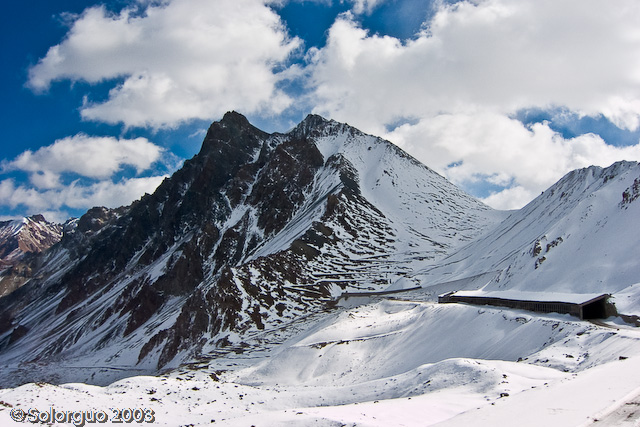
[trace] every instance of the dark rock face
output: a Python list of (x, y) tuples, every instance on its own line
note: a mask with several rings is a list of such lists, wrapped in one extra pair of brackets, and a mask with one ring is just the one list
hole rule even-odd
[(637, 200), (640, 196), (640, 178), (636, 178), (631, 186), (626, 189), (622, 194), (622, 200), (620, 203), (620, 207), (627, 207), (631, 203)]
[[(326, 307), (334, 293), (346, 288), (371, 289), (387, 284), (378, 271), (388, 270), (387, 258), (397, 250), (394, 245), (398, 226), (361, 193), (361, 171), (340, 152), (324, 157), (317, 142), (322, 138), (348, 137), (355, 141), (366, 136), (349, 127), (311, 115), (288, 134), (268, 134), (252, 126), (243, 116), (232, 111), (210, 126), (199, 153), (155, 190), (129, 206), (116, 209), (94, 208), (77, 220), (65, 226), (61, 242), (31, 261), (24, 287), (0, 300), (0, 353), (13, 360), (26, 361), (103, 354), (105, 361), (159, 368), (200, 357), (207, 357), (222, 348), (242, 348), (244, 334), (282, 325), (300, 315)], [(389, 143), (369, 137), (384, 152), (418, 174), (434, 174)], [(416, 239), (432, 244), (431, 238), (415, 232)], [(43, 307), (36, 317), (26, 307)]]
[[(139, 352), (140, 361), (152, 348), (161, 347), (158, 365), (162, 366), (173, 358), (179, 350), (197, 344), (201, 335), (207, 331), (213, 337), (222, 330), (235, 330), (241, 322), (244, 296), (237, 286), (246, 286), (251, 300), (248, 319), (258, 328), (264, 328), (260, 304), (273, 305), (275, 298), (244, 278), (237, 284), (233, 268), (267, 237), (281, 230), (304, 198), (304, 192), (314, 179), (316, 170), (324, 164), (322, 156), (314, 145), (303, 139), (274, 138), (254, 127), (240, 114), (231, 111), (221, 121), (212, 124), (204, 140), (201, 151), (170, 179), (162, 183), (154, 194), (146, 196), (128, 207), (116, 209), (93, 208), (66, 230), (57, 251), (71, 257), (71, 265), (57, 281), (31, 279), (34, 289), (44, 282), (49, 290), (39, 298), (46, 299), (51, 293), (62, 292), (55, 309), (55, 314), (61, 316), (88, 302), (101, 300), (112, 288), (124, 283), (114, 302), (105, 300), (95, 306), (100, 314), (89, 329), (113, 325), (112, 335), (129, 336), (156, 315), (169, 298), (187, 297), (174, 324), (153, 334)], [(9, 314), (18, 312), (28, 301), (22, 293), (0, 301)], [(162, 258), (166, 258), (159, 274), (149, 278), (143, 271)], [(231, 211), (240, 205), (251, 207), (237, 221), (229, 223)], [(71, 342), (65, 338), (59, 340), (48, 352), (63, 352)], [(5, 327), (15, 325), (16, 319), (9, 315)], [(136, 280), (126, 281), (125, 276), (137, 276)], [(56, 259), (56, 254), (49, 254), (50, 261)], [(279, 277), (270, 273), (277, 284)], [(81, 317), (76, 312), (70, 319)], [(288, 272), (293, 279), (296, 272)], [(3, 345), (12, 345), (13, 339)]]

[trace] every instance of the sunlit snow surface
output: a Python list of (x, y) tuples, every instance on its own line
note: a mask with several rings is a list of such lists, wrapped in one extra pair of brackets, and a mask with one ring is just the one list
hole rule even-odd
[(76, 384), (50, 385), (43, 382), (0, 391), (0, 425), (11, 425), (9, 415), (12, 408), (48, 410), (51, 405), (60, 410), (103, 410), (110, 414), (109, 408), (153, 409), (157, 425), (169, 425), (277, 426), (291, 425), (312, 426), (423, 426), (442, 422), (446, 425), (504, 425), (505, 420), (517, 420), (519, 425), (586, 425), (596, 417), (612, 416), (640, 393), (640, 332), (632, 327), (605, 328), (564, 315), (539, 315), (521, 311), (454, 304), (440, 305), (426, 300), (424, 292), (414, 291), (393, 296), (349, 299), (331, 312), (293, 324), (288, 339), (280, 346), (257, 346), (243, 354), (230, 354), (207, 365), (174, 371), (158, 377), (136, 376), (104, 387)]
[[(490, 231), (440, 259), (413, 259), (405, 265), (417, 270), (392, 284), (390, 290), (407, 289), (418, 283), (424, 288), (385, 296), (349, 297), (332, 310), (294, 319), (280, 327), (245, 335), (245, 352), (222, 354), (212, 361), (182, 368), (157, 377), (136, 376), (102, 387), (66, 383), (81, 366), (58, 367), (51, 373), (61, 385), (38, 383), (0, 391), (0, 425), (10, 425), (10, 409), (19, 408), (82, 410), (120, 408), (141, 408), (154, 410), (156, 425), (291, 426), (479, 426), (637, 426), (640, 422), (640, 330), (613, 316), (597, 325), (566, 315), (533, 313), (494, 307), (435, 303), (438, 294), (454, 290), (482, 290), (486, 292), (535, 292), (543, 295), (609, 293), (620, 314), (640, 315), (640, 264), (638, 255), (640, 200), (626, 203), (624, 196), (640, 178), (640, 165), (622, 162), (609, 169), (589, 168), (571, 173), (522, 210), (515, 212)], [(393, 178), (379, 186), (361, 176), (366, 197), (382, 201), (393, 190)], [(404, 215), (403, 226), (393, 230), (396, 235), (416, 236), (419, 213)], [(106, 367), (92, 366), (104, 385), (109, 377)], [(376, 148), (348, 151), (374, 156)], [(331, 155), (331, 144), (320, 147), (324, 155)], [(447, 219), (453, 212), (442, 212), (433, 218)], [(400, 201), (408, 192), (396, 195)]]
[[(625, 204), (623, 193), (635, 193), (640, 181), (640, 164), (633, 162), (619, 162), (608, 168), (592, 167), (571, 172), (522, 209), (514, 212), (497, 226), (465, 247), (431, 266), (426, 266), (412, 276), (416, 280), (420, 280), (425, 287), (459, 280), (463, 285), (443, 286), (442, 290), (475, 289), (482, 286), (484, 291), (516, 291), (571, 294), (612, 294), (620, 313), (640, 315), (640, 292), (637, 285), (640, 280), (640, 228), (637, 223), (640, 216), (640, 199)], [(492, 277), (485, 275), (489, 272), (496, 272)]]
[[(363, 133), (349, 126), (310, 115), (289, 134), (271, 134), (263, 142), (263, 149), (276, 150), (283, 142), (301, 138), (317, 146), (325, 162), (305, 189), (303, 199), (283, 225), (270, 234), (260, 228), (258, 208), (245, 200), (233, 207), (218, 226), (220, 237), (241, 228), (246, 237), (238, 247), (238, 261), (230, 267), (241, 303), (235, 329), (211, 333), (205, 329), (198, 338), (202, 345), (186, 346), (162, 367), (177, 367), (182, 363), (217, 355), (221, 341), (239, 347), (260, 329), (251, 314), (259, 299), (249, 294), (243, 283), (259, 285), (262, 295), (276, 294), (286, 310), (279, 312), (277, 304), (262, 303), (260, 310), (261, 321), (269, 327), (284, 327), (293, 320), (322, 309), (331, 296), (337, 297), (344, 292), (374, 292), (415, 287), (420, 284), (418, 279), (398, 280), (429, 262), (441, 259), (503, 219), (506, 213), (495, 211), (467, 194), (387, 141)], [(43, 279), (29, 295), (30, 309), (21, 311), (12, 321), (28, 329), (30, 333), (2, 351), (0, 385), (9, 386), (35, 381), (59, 382), (59, 369), (49, 369), (52, 365), (72, 367), (76, 376), (68, 380), (102, 385), (133, 374), (155, 374), (160, 356), (168, 344), (161, 343), (139, 360), (143, 347), (163, 331), (173, 329), (187, 300), (186, 294), (168, 298), (145, 322), (125, 337), (134, 314), (122, 313), (118, 302), (136, 298), (128, 291), (144, 283), (153, 284), (170, 272), (182, 255), (182, 248), (195, 237), (188, 231), (168, 242), (164, 252), (148, 264), (141, 260), (155, 240), (149, 240), (129, 260), (125, 267), (90, 298), (58, 312), (61, 300), (68, 295), (57, 286), (82, 263), (82, 258), (74, 258), (66, 247), (59, 247), (49, 255), (42, 269)], [(207, 254), (202, 280), (197, 286), (197, 293), (206, 293), (219, 282), (221, 272), (215, 258)], [(293, 278), (280, 274), (268, 279), (275, 259), (290, 256), (301, 261), (299, 266), (288, 269)], [(292, 255), (294, 242), (312, 253), (311, 259), (300, 254)], [(211, 249), (211, 254), (217, 254), (224, 239), (220, 239)], [(257, 172), (249, 186), (261, 181), (261, 172)], [(34, 364), (26, 369), (25, 361), (39, 361), (43, 367)], [(7, 329), (0, 337), (7, 340), (12, 331)], [(262, 149), (256, 148), (253, 155), (256, 161)], [(257, 247), (248, 249), (254, 236)], [(153, 208), (162, 211), (164, 202)], [(93, 366), (100, 366), (100, 372), (94, 372)], [(87, 282), (95, 278), (88, 273)]]

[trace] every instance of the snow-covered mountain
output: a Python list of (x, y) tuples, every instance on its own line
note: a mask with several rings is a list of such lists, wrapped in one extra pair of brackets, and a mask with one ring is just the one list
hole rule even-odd
[(0, 349), (4, 361), (13, 362), (57, 360), (151, 370), (225, 352), (246, 350), (248, 337), (265, 329), (284, 326), (301, 316), (323, 309), (343, 292), (382, 291), (425, 261), (439, 260), (502, 217), (387, 141), (364, 134), (350, 126), (311, 115), (287, 134), (268, 134), (250, 125), (244, 116), (231, 112), (210, 127), (200, 152), (154, 192), (129, 206), (117, 209), (95, 208), (67, 227), (61, 242), (35, 261), (31, 281), (1, 300)]
[(39, 254), (61, 240), (63, 225), (50, 223), (41, 215), (35, 215), (30, 217), (9, 221), (0, 222), (0, 297), (11, 292), (23, 284), (31, 273), (29, 268), (21, 265), (21, 261), (29, 254)]
[[(287, 134), (266, 134), (235, 112), (210, 127), (200, 152), (153, 194), (120, 209), (95, 208), (65, 226), (62, 240), (38, 256), (24, 257), (26, 284), (0, 300), (0, 387), (39, 382), (0, 390), (0, 423), (7, 423), (30, 408), (113, 413), (113, 408), (145, 411), (159, 425), (363, 426), (570, 425), (633, 426), (640, 420), (640, 329), (627, 322), (640, 316), (640, 267), (637, 244), (640, 240), (640, 163), (625, 162), (573, 171), (519, 211), (494, 212), (388, 142), (345, 125), (311, 115)], [(629, 315), (592, 323), (556, 313), (543, 314), (499, 307), (436, 303), (438, 294), (460, 289), (544, 295), (610, 293), (619, 313)], [(134, 376), (157, 372), (161, 368), (176, 368), (155, 376)]]
[(446, 258), (416, 272), (411, 278), (437, 290), (476, 289), (480, 287), (485, 291), (513, 291), (578, 294), (608, 293), (614, 296), (612, 300), (620, 313), (640, 315), (640, 228), (637, 223), (640, 216), (640, 165), (636, 162), (618, 162), (607, 168), (593, 167), (572, 171), (523, 208), (513, 212), (492, 230)]
[(26, 253), (37, 253), (42, 252), (61, 240), (63, 225), (47, 222), (43, 215), (35, 215), (30, 217), (15, 220), (0, 222), (0, 266), (8, 266), (20, 259)]

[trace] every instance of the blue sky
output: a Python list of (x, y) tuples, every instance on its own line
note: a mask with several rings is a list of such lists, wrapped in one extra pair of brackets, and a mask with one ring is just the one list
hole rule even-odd
[(198, 150), (208, 125), (229, 110), (238, 110), (264, 131), (286, 131), (311, 111), (353, 125), (364, 131), (387, 138), (429, 166), (494, 207), (504, 209), (521, 207), (571, 169), (593, 165), (607, 166), (617, 160), (640, 160), (640, 4), (635, 0), (487, 0), (459, 1), (377, 0), (116, 0), (97, 2), (86, 0), (26, 0), (6, 4), (0, 28), (2, 47), (1, 87), (3, 140), (0, 155), (0, 220), (43, 212), (49, 220), (62, 221), (95, 205), (114, 207), (132, 202), (156, 186)]

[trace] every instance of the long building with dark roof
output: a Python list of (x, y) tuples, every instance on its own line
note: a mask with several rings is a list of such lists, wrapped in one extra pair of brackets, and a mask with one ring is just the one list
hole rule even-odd
[(609, 294), (572, 294), (505, 291), (484, 292), (480, 291), (458, 291), (440, 295), (438, 299), (438, 303), (464, 303), (476, 305), (487, 305), (527, 310), (535, 312), (568, 314), (583, 319), (590, 319), (605, 318), (616, 314), (615, 307), (608, 302)]

